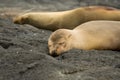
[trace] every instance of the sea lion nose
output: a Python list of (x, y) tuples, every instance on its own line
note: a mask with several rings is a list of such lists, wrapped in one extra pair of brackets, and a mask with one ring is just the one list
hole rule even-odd
[(17, 24), (21, 23), (17, 20), (14, 20), (12, 21), (16, 24)]
[(17, 23), (17, 20), (13, 19), (13, 22), (16, 23)]
[(55, 53), (55, 49), (54, 52), (53, 50), (51, 56), (55, 57), (58, 56), (56, 52)]

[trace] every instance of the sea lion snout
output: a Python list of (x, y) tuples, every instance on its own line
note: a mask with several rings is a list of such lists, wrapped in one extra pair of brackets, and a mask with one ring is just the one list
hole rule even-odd
[(16, 16), (13, 20), (14, 23), (17, 24), (23, 24), (23, 20), (22, 22), (23, 19), (19, 17), (17, 18)]
[(55, 50), (52, 51), (48, 54), (54, 57), (58, 56), (58, 55), (55, 51)]
[(15, 24), (19, 24), (19, 21), (15, 18), (13, 18), (13, 21)]
[(14, 18), (13, 17), (13, 22), (16, 24), (22, 24), (20, 25), (28, 23), (29, 19), (28, 21), (28, 15), (24, 15), (22, 16), (18, 16)]
[(58, 54), (54, 52), (54, 54), (53, 52), (51, 56), (55, 57), (59, 55)]

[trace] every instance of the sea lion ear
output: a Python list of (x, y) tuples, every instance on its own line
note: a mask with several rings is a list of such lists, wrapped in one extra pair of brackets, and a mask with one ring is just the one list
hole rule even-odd
[(72, 34), (70, 34), (69, 33), (68, 38), (71, 38)]
[(24, 16), (21, 18), (21, 24), (24, 24), (28, 22), (28, 15)]

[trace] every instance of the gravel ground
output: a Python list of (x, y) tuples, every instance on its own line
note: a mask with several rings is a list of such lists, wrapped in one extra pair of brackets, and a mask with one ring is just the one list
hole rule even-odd
[(3, 0), (5, 1), (0, 1), (0, 51), (0, 80), (120, 80), (120, 52), (118, 51), (103, 50), (99, 51), (95, 50), (86, 51), (82, 50), (71, 50), (57, 57), (53, 57), (48, 55), (48, 52), (47, 41), (49, 37), (52, 32), (48, 30), (38, 29), (32, 26), (28, 25), (19, 25), (15, 24), (12, 22), (12, 18), (16, 15), (32, 11), (56, 11), (72, 9), (80, 6), (95, 5), (107, 5), (119, 8), (119, 0), (92, 0), (94, 1), (88, 0), (37, 0)]

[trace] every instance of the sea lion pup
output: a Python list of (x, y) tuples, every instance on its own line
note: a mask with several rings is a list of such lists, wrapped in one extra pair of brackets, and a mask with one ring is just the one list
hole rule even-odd
[(71, 49), (75, 49), (90, 50), (94, 49), (97, 50), (120, 50), (120, 22), (118, 21), (92, 21), (84, 23), (72, 30), (66, 29), (59, 29), (52, 33), (49, 38), (48, 41), (49, 54), (54, 56), (56, 55), (60, 55), (62, 53), (67, 51)]
[(118, 9), (113, 8), (111, 7), (95, 6), (92, 6), (88, 7), (83, 7), (71, 10), (58, 12), (33, 12), (27, 13), (23, 15), (18, 16), (13, 19), (14, 23), (19, 24), (29, 24), (40, 29), (45, 29), (54, 31), (55, 30), (63, 28), (70, 29), (72, 29), (81, 24), (88, 21), (95, 20), (112, 20), (119, 21), (120, 19), (120, 10)]

